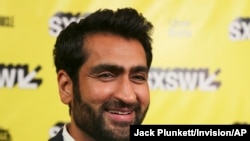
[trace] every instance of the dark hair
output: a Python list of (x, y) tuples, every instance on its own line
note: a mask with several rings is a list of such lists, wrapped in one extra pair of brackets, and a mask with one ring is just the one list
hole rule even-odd
[(138, 40), (144, 48), (146, 55), (147, 62), (147, 66), (150, 68), (152, 60), (152, 49), (151, 44), (152, 40), (150, 36), (153, 25), (143, 17), (143, 15), (139, 13), (134, 9), (130, 8), (122, 8), (115, 11), (108, 9), (100, 9), (93, 13), (87, 16), (86, 18), (82, 19), (77, 23), (73, 22), (62, 31), (57, 38), (53, 52), (54, 59), (54, 63), (56, 67), (56, 72), (62, 69), (65, 70), (72, 80), (77, 80), (78, 72), (80, 68), (88, 58), (88, 54), (86, 49), (84, 49), (84, 40), (87, 35), (93, 33), (107, 32), (122, 36), (122, 37), (134, 39)]

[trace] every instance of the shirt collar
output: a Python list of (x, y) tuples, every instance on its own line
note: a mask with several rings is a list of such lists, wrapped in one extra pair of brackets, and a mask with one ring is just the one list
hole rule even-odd
[(62, 134), (64, 141), (75, 141), (69, 133), (67, 129), (67, 125), (66, 123), (63, 127), (63, 133)]

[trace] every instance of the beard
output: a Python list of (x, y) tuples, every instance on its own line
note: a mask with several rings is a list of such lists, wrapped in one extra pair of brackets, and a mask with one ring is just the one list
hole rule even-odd
[[(96, 140), (101, 141), (129, 141), (130, 139), (130, 125), (136, 125), (141, 124), (148, 110), (149, 105), (143, 112), (142, 110), (139, 103), (138, 102), (134, 104), (127, 104), (121, 101), (113, 100), (111, 100), (104, 102), (102, 106), (97, 110), (96, 110), (89, 104), (83, 100), (81, 98), (81, 94), (79, 90), (79, 88), (75, 88), (74, 91), (74, 95), (72, 109), (73, 118), (78, 128), (83, 132), (84, 132)], [(105, 119), (104, 114), (105, 112), (109, 112), (108, 111), (104, 109), (109, 109), (112, 108), (127, 108), (134, 109), (135, 115), (135, 117), (132, 122), (109, 122)]]

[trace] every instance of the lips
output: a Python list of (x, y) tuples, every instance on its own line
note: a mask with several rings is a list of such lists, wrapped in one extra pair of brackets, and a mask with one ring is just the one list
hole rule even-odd
[(112, 114), (124, 115), (131, 114), (133, 112), (131, 111), (118, 111), (114, 110), (110, 110), (108, 111)]
[(111, 109), (107, 110), (107, 114), (108, 120), (109, 118), (112, 122), (119, 123), (132, 123), (134, 120), (135, 114), (134, 110), (128, 109)]

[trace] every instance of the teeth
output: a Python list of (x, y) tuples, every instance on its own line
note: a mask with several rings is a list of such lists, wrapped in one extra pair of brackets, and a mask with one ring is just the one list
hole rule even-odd
[(118, 114), (123, 115), (130, 114), (132, 112), (128, 112), (116, 111), (108, 111), (113, 114)]

